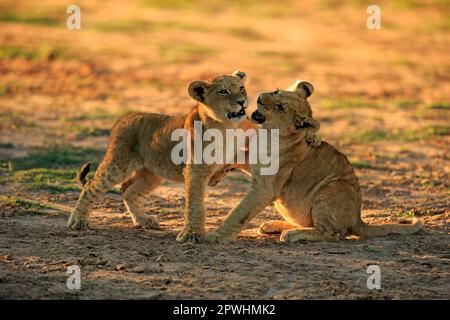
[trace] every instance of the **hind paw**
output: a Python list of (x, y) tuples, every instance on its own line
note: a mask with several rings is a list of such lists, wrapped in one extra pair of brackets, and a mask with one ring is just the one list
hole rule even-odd
[(222, 235), (216, 232), (210, 232), (206, 237), (207, 242), (211, 243), (226, 244), (232, 242), (236, 240), (236, 237), (232, 235), (227, 235), (229, 236)]

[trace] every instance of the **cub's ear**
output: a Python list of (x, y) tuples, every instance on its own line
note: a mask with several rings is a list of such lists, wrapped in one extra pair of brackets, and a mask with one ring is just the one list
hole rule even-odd
[(195, 100), (199, 102), (204, 102), (205, 98), (205, 94), (208, 89), (211, 86), (208, 82), (200, 80), (196, 80), (189, 83), (188, 88), (188, 92), (191, 97)]
[(296, 85), (296, 92), (302, 97), (307, 98), (312, 95), (313, 91), (314, 93), (314, 88), (312, 84), (308, 82), (304, 81), (298, 81), (298, 83)]
[(309, 132), (314, 132), (318, 131), (320, 127), (320, 123), (316, 120), (311, 117), (305, 116), (300, 116), (296, 115), (295, 118), (295, 124), (297, 129), (308, 129)]
[(233, 72), (232, 75), (238, 77), (241, 81), (245, 81), (247, 76), (246, 77), (246, 73), (242, 71), (238, 70), (237, 70)]

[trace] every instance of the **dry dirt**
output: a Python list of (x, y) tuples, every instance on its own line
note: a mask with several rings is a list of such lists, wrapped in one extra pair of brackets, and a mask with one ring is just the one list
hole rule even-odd
[[(0, 8), (0, 299), (87, 299), (91, 298), (206, 299), (450, 299), (449, 207), (450, 141), (449, 131), (450, 81), (450, 25), (449, 6), (443, 1), (379, 1), (382, 11), (382, 30), (366, 29), (366, 3), (362, 1), (285, 1), (282, 6), (277, 2), (197, 1), (191, 6), (180, 0), (164, 1), (77, 1), (82, 11), (82, 30), (72, 31), (65, 29), (66, 8), (57, 1), (2, 1)], [(311, 102), (316, 118), (322, 123), (321, 136), (346, 153), (356, 168), (363, 190), (363, 219), (370, 223), (380, 223), (414, 215), (422, 218), (425, 229), (414, 236), (358, 240), (352, 239), (336, 243), (313, 243), (283, 244), (274, 236), (258, 236), (255, 231), (261, 222), (278, 217), (272, 206), (254, 219), (236, 243), (230, 245), (180, 244), (175, 241), (176, 233), (181, 229), (184, 187), (180, 184), (166, 183), (148, 198), (147, 208), (157, 216), (165, 231), (148, 231), (133, 228), (117, 190), (110, 193), (92, 214), (92, 229), (82, 232), (67, 230), (65, 223), (80, 191), (74, 182), (74, 174), (79, 165), (88, 160), (98, 164), (107, 142), (108, 130), (118, 116), (131, 110), (183, 114), (194, 106), (185, 89), (189, 81), (237, 70), (245, 70), (250, 78), (247, 87), (253, 105), (259, 92), (285, 87), (298, 78), (308, 80), (316, 86)], [(214, 228), (243, 195), (249, 180), (241, 173), (233, 173), (218, 185), (207, 190), (207, 228)], [(68, 290), (66, 268), (74, 264), (81, 266), (82, 290)], [(381, 268), (381, 290), (369, 290), (366, 285), (368, 266), (374, 264)]]

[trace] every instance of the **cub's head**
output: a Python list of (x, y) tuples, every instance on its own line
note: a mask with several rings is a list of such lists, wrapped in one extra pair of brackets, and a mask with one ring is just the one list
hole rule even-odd
[(218, 121), (239, 123), (246, 118), (245, 110), (248, 105), (248, 98), (244, 83), (246, 75), (243, 71), (236, 71), (230, 75), (220, 75), (211, 80), (207, 81), (199, 80), (189, 83), (188, 88), (189, 95), (204, 106), (207, 114)]
[(318, 131), (320, 126), (319, 122), (312, 118), (312, 111), (307, 99), (314, 91), (313, 85), (308, 82), (298, 82), (292, 87), (292, 91), (278, 90), (271, 92), (260, 94), (257, 101), (258, 108), (251, 116), (252, 121), (263, 125), (263, 128), (280, 130), (280, 135), (287, 135), (296, 133), (303, 134), (308, 139)]

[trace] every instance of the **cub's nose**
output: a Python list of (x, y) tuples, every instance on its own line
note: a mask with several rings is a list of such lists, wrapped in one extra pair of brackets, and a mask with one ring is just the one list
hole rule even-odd
[(244, 107), (245, 101), (246, 100), (240, 100), (235, 102), (240, 105), (242, 107)]
[(258, 95), (257, 103), (258, 105), (262, 105), (261, 97), (259, 96)]

